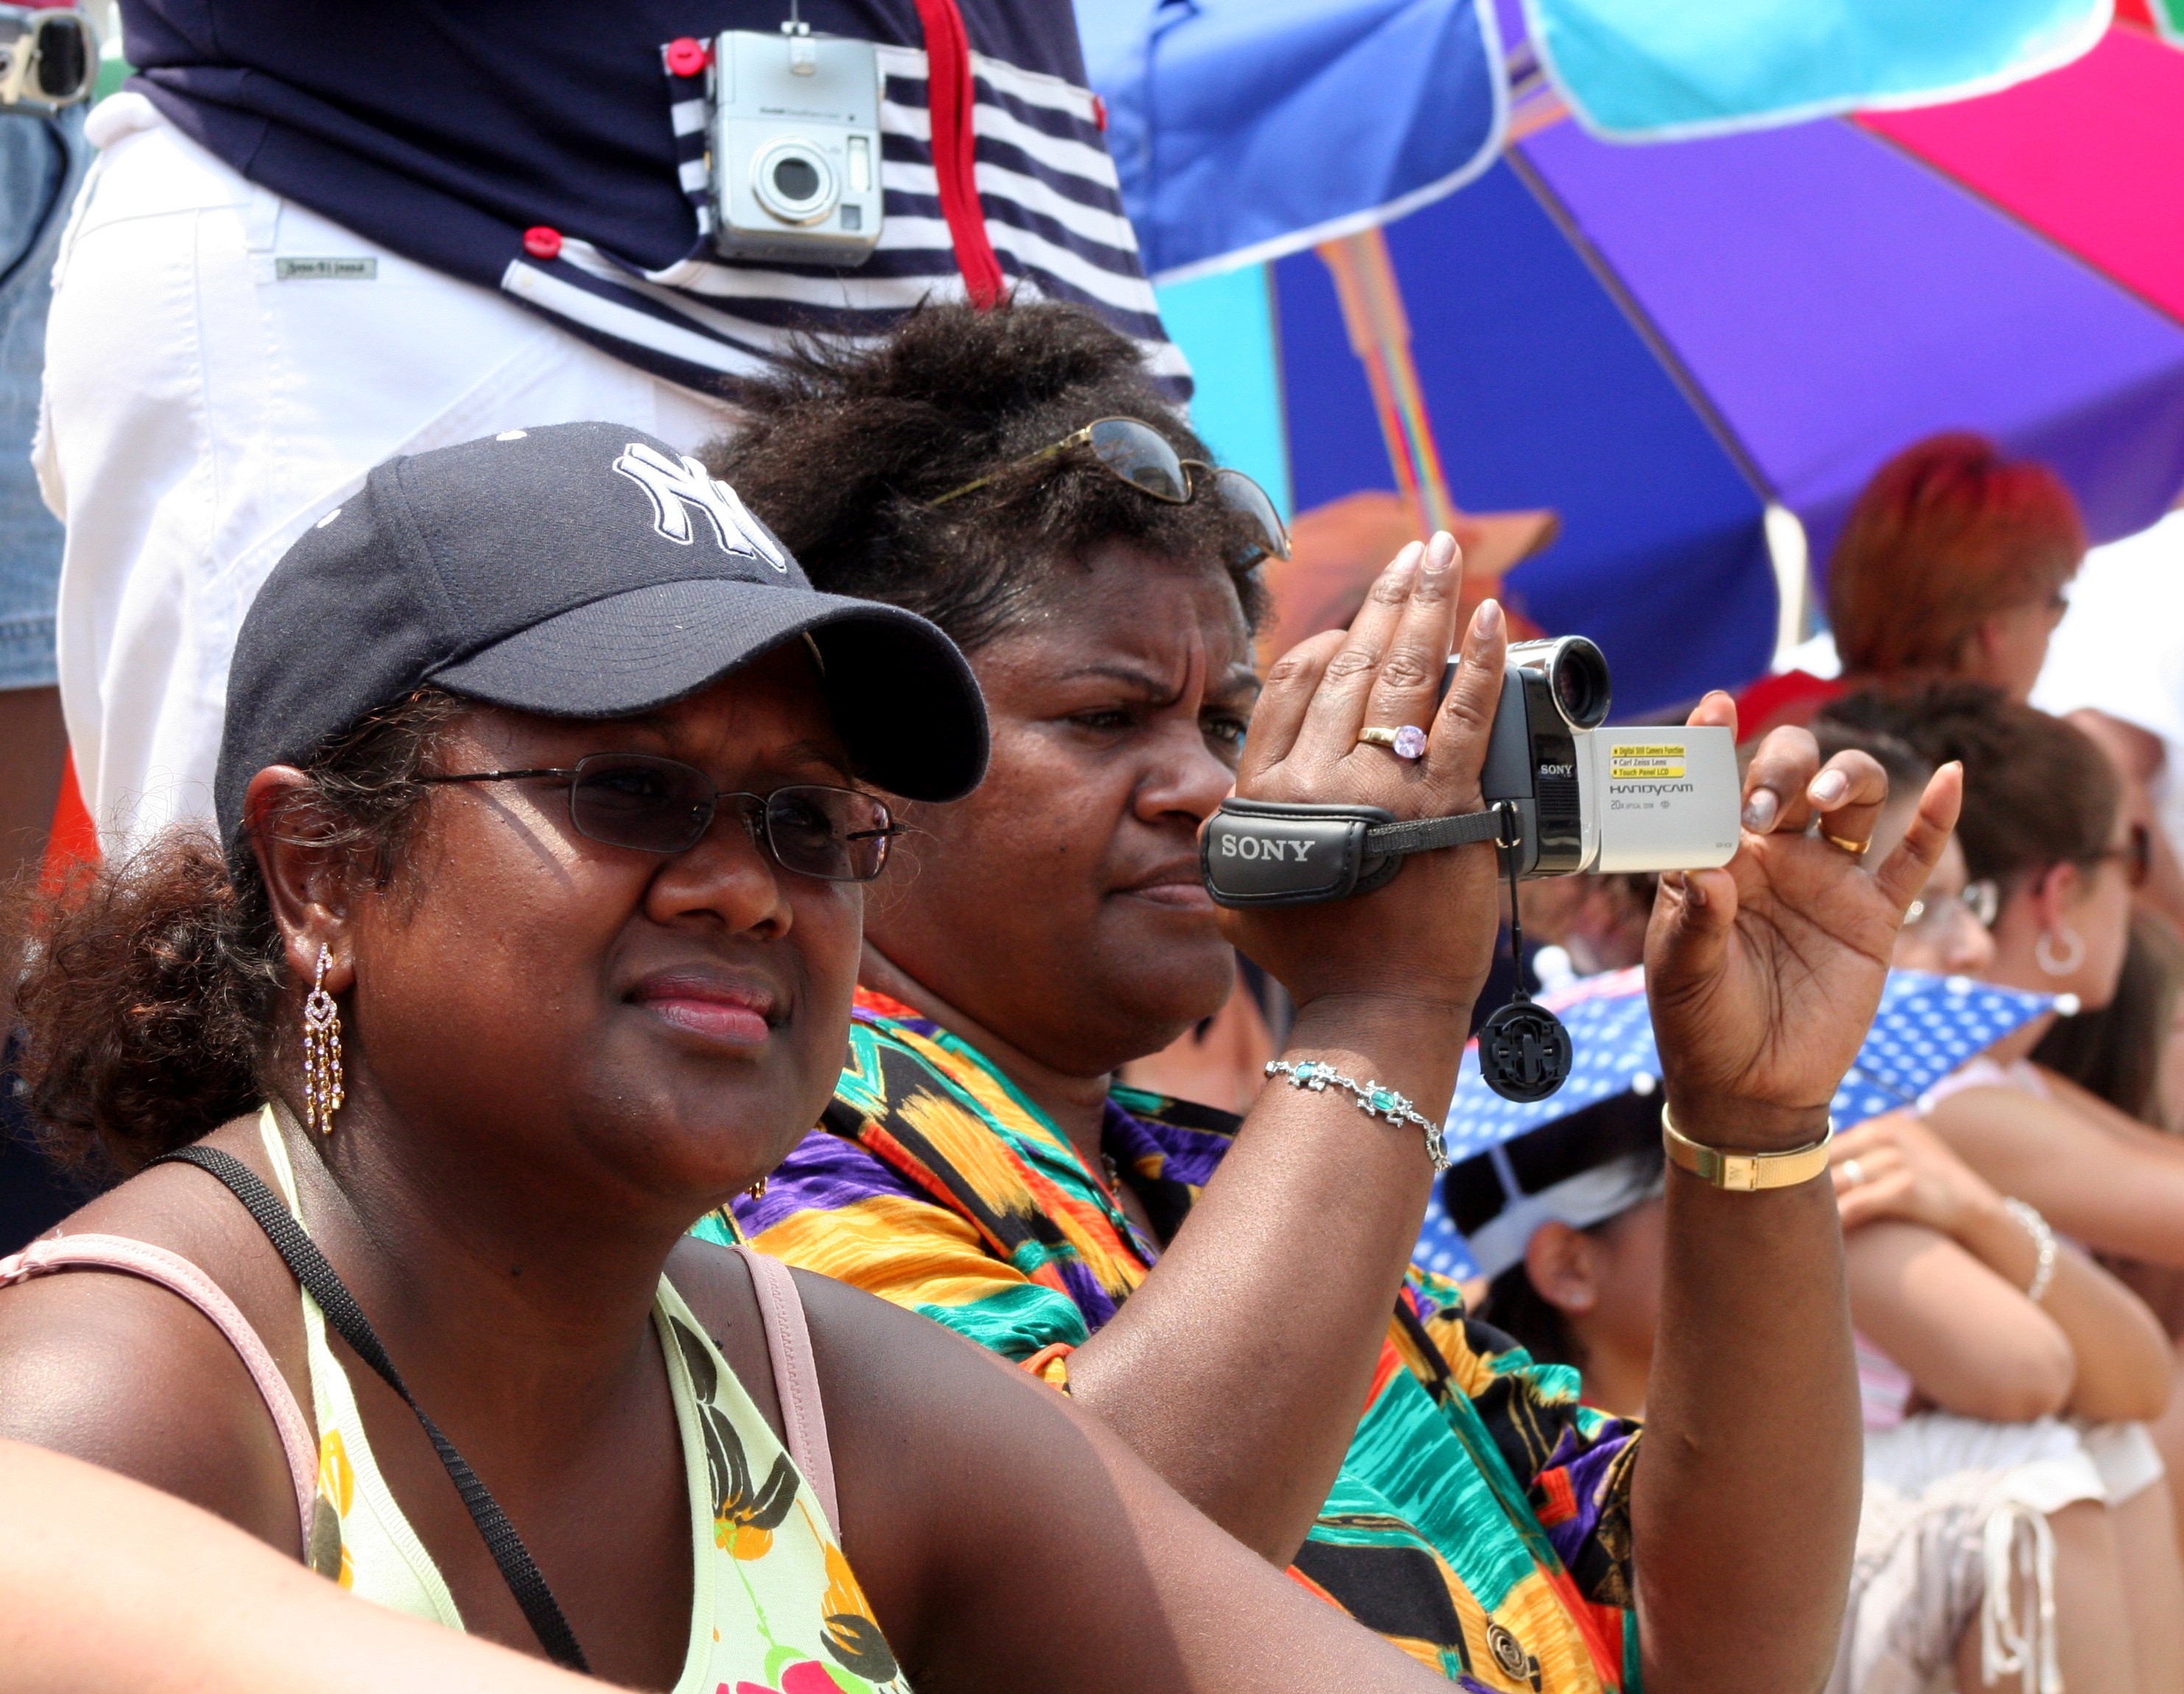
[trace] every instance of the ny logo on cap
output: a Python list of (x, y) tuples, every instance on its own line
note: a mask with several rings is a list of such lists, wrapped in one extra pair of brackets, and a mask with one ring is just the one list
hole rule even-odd
[(693, 510), (707, 520), (723, 550), (762, 559), (778, 572), (787, 574), (787, 559), (729, 486), (711, 477), (699, 460), (692, 457), (671, 458), (647, 443), (631, 442), (610, 467), (644, 488), (654, 506), (654, 527), (663, 538), (688, 546), (694, 539)]

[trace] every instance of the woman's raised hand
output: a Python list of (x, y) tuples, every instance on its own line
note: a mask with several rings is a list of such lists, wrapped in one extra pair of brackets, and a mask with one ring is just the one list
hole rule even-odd
[[(1763, 1151), (1807, 1144), (1824, 1130), (1828, 1102), (1869, 1028), (1905, 911), (1923, 888), (1954, 826), (1962, 795), (1961, 766), (1945, 764), (1927, 784), (1909, 833), (1881, 864), (1869, 868), (1860, 851), (1886, 798), (1886, 777), (1870, 755), (1849, 750), (1820, 766), (1814, 737), (1801, 728), (1773, 733), (1754, 756), (1744, 783), (1743, 828), (1737, 855), (1723, 868), (1665, 876), (1646, 940), (1647, 988), (1669, 1093), (1679, 1128), (1708, 1144)], [(1735, 726), (1735, 708), (1725, 694), (1713, 694), (1699, 705), (1690, 722)]]
[[(1435, 703), (1453, 638), (1462, 569), (1454, 539), (1445, 532), (1405, 548), (1379, 578), (1348, 631), (1327, 632), (1301, 644), (1273, 665), (1251, 721), (1235, 788), (1240, 798), (1275, 801), (1362, 804), (1382, 807), (1399, 820), (1461, 815), (1481, 810), (1480, 775), (1503, 672), (1506, 638), (1499, 605), (1484, 601), (1465, 634), (1457, 676), (1445, 701)], [(1245, 953), (1280, 980), (1299, 1005), (1333, 994), (1408, 998), (1468, 1009), (1486, 975), (1499, 921), (1494, 850), (1484, 844), (1416, 854), (1384, 889), (1331, 904), (1222, 912), (1224, 932)], [(1425, 753), (1415, 761), (1357, 738), (1362, 729), (1407, 725), (1426, 730)]]

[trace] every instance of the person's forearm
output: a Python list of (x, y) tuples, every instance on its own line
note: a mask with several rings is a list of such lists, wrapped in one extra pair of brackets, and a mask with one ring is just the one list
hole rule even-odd
[(2161, 1265), (2184, 1268), (2184, 1142), (2141, 1141), (2091, 1120), (2075, 1106), (2000, 1088), (1978, 1088), (1949, 1096), (1935, 1105), (1926, 1121), (1974, 1170), (2000, 1192), (2020, 1196), (2036, 1207), (2055, 1229), (2093, 1249)]
[[(1832, 1663), (1860, 1503), (1860, 1407), (1852, 1362), (1841, 1234), (1833, 1193), (1825, 1179), (1759, 1193), (1722, 1192), (1677, 1167), (1669, 1169), (1661, 1313), (1633, 1503), (1635, 1573), (1646, 1686), (1678, 1694), (1818, 1689)], [(1763, 1139), (1737, 1123), (1675, 1105), (1677, 1126), (1693, 1139), (1722, 1146), (1789, 1146), (1825, 1133), (1824, 1115), (1786, 1134), (1775, 1124)]]
[(201, 1694), (212, 1688), (242, 1694), (304, 1686), (330, 1694), (379, 1694), (379, 1691), (462, 1691), (462, 1694), (574, 1694), (605, 1688), (500, 1647), (357, 1600), (219, 1519), (156, 1491), (59, 1456), (0, 1441), (0, 1694)]
[[(1353, 1437), (1434, 1177), (1420, 1129), (1368, 1115), (1345, 1089), (1296, 1089), (1278, 1078), (1264, 1089), (1215, 1177), (1149, 1279), (1070, 1361), (1072, 1396), (1097, 1413), (1177, 1489), (1231, 1534), (1274, 1563), (1290, 1561), (1323, 1502)], [(1321, 1000), (1301, 1011), (1284, 1056), (1328, 1062), (1350, 1078), (1398, 1089), (1426, 1117), (1439, 1120), (1452, 1092), (1467, 1014), (1462, 1005)]]
[[(2170, 1357), (2166, 1337), (2151, 1312), (2131, 1291), (2069, 1245), (2058, 1241), (2053, 1276), (2040, 1303), (2072, 1344), (2077, 1368), (2068, 1409), (2097, 1421), (2139, 1421), (2159, 1416), (2168, 1402)], [(1961, 1244), (2014, 1286), (2029, 1290), (2037, 1273), (2039, 1249), (2030, 1230), (1998, 1202), (1967, 1215), (1954, 1232)]]

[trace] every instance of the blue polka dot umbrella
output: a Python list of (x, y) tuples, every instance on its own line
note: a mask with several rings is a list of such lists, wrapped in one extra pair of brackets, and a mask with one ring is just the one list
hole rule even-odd
[[(2054, 996), (1922, 972), (1891, 971), (1869, 1032), (1830, 1104), (1838, 1129), (1909, 1105), (1967, 1061), (2054, 1006)], [(1568, 1028), (1574, 1051), (1571, 1073), (1562, 1090), (1541, 1101), (1507, 1101), (1488, 1089), (1479, 1073), (1475, 1042), (1466, 1050), (1446, 1123), (1448, 1156), (1458, 1163), (1624, 1092), (1652, 1093), (1661, 1073), (1640, 967), (1584, 978), (1541, 999)], [(1438, 1185), (1429, 1206), (1415, 1258), (1424, 1268), (1458, 1278), (1474, 1275), (1477, 1267), (1442, 1204)]]

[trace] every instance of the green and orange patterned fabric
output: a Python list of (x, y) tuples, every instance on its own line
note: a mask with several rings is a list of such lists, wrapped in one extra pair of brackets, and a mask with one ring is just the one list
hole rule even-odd
[[(1147, 1240), (1052, 1123), (975, 1050), (902, 1005), (861, 990), (846, 1067), (823, 1123), (771, 1177), (763, 1194), (699, 1226), (713, 1240), (739, 1236), (790, 1262), (847, 1281), (942, 1323), (1066, 1390), (1069, 1353), (1110, 1319), (1155, 1263), (1237, 1132), (1233, 1116), (1120, 1088), (1110, 1096), (1103, 1159), (1139, 1198), (1160, 1240)], [(1291, 1575), (1467, 1690), (1615, 1694), (1638, 1686), (1630, 1576), (1629, 1495), (1638, 1430), (1579, 1403), (1574, 1371), (1537, 1363), (1495, 1331), (1468, 1319), (1454, 1284), (1414, 1268), (1398, 1302), (1351, 1449)]]

